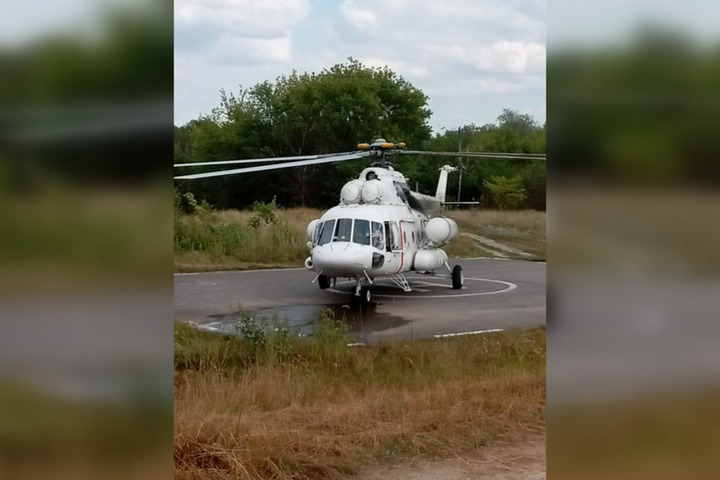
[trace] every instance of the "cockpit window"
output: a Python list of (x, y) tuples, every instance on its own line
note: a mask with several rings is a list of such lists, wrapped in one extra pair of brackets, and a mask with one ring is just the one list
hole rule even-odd
[(338, 219), (336, 224), (335, 231), (333, 238), (333, 241), (344, 242), (349, 242), (351, 237), (353, 219)]
[(315, 231), (314, 231), (312, 239), (313, 241), (313, 246), (317, 245), (320, 238), (320, 235), (322, 231), (323, 223), (325, 222), (318, 222), (316, 225)]
[(332, 236), (335, 225), (335, 219), (329, 220), (324, 222), (320, 231), (318, 235), (319, 240), (317, 242), (318, 245), (323, 245), (330, 242), (332, 240)]
[(356, 219), (354, 223), (353, 242), (363, 245), (370, 245), (370, 224), (368, 220)]
[(381, 223), (376, 222), (372, 222), (372, 230), (371, 237), (372, 245), (376, 248), (383, 250), (384, 248), (383, 227)]

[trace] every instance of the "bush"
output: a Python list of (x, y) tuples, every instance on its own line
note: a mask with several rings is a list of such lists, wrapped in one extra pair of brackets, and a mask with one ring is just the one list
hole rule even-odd
[(263, 224), (265, 225), (276, 224), (278, 207), (276, 203), (276, 197), (273, 197), (272, 201), (268, 203), (260, 202), (257, 201), (253, 203), (252, 208), (254, 215), (250, 218), (249, 223), (252, 228), (257, 228)]

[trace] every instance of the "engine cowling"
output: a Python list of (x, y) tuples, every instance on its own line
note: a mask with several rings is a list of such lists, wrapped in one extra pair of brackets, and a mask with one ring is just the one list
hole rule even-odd
[(458, 232), (458, 228), (456, 222), (450, 218), (442, 217), (434, 217), (426, 224), (426, 235), (434, 244), (443, 244), (448, 242), (457, 236)]
[(352, 180), (344, 185), (341, 191), (341, 203), (348, 205), (355, 204), (359, 203), (362, 197), (362, 189), (363, 185), (361, 181), (357, 180)]
[(377, 204), (381, 203), (383, 194), (383, 186), (379, 180), (371, 180), (364, 182), (362, 188), (362, 199), (365, 203), (370, 204)]

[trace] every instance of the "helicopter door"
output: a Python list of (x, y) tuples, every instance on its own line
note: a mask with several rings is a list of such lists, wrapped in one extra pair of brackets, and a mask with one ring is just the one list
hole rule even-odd
[(403, 254), (403, 248), (400, 227), (397, 222), (391, 221), (384, 222), (386, 243), (385, 248), (385, 261), (383, 270), (390, 272), (397, 272), (402, 268)]

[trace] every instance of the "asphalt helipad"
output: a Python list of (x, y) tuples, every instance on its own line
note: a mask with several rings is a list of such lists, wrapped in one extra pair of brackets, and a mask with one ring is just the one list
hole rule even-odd
[(406, 276), (414, 290), (406, 293), (387, 279), (377, 279), (371, 287), (372, 301), (368, 308), (349, 307), (353, 283), (339, 279), (335, 286), (323, 291), (312, 282), (315, 273), (301, 269), (175, 274), (175, 318), (179, 321), (191, 321), (206, 329), (233, 333), (240, 312), (247, 312), (261, 322), (287, 324), (294, 332), (311, 335), (321, 310), (329, 308), (349, 322), (358, 342), (375, 342), (383, 340), (418, 338), (545, 325), (546, 263), (514, 260), (480, 259), (451, 260), (451, 265), (460, 264), (464, 267), (465, 284), (462, 290), (452, 290), (450, 279), (413, 273)]

